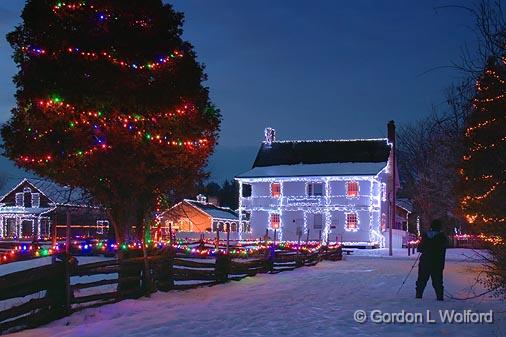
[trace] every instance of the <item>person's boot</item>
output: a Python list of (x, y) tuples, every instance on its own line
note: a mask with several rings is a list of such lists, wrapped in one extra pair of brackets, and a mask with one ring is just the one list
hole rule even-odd
[(421, 299), (423, 295), (423, 291), (422, 291), (417, 288), (416, 291), (416, 297), (417, 299)]
[(441, 289), (436, 291), (437, 301), (444, 301), (444, 291), (442, 287)]

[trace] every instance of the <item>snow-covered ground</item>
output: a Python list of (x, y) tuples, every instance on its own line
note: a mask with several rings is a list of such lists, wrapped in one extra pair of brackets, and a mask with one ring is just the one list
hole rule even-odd
[[(338, 262), (323, 262), (313, 267), (306, 267), (273, 275), (265, 274), (222, 285), (183, 291), (153, 294), (151, 298), (123, 301), (118, 303), (85, 310), (40, 328), (20, 332), (14, 336), (58, 337), (63, 336), (132, 336), (283, 336), (471, 336), (504, 336), (506, 332), (506, 305), (503, 301), (486, 296), (466, 301), (448, 299), (444, 302), (437, 302), (429, 282), (423, 300), (414, 299), (415, 269), (400, 292), (396, 292), (412, 266), (415, 257), (408, 258), (403, 250), (393, 258), (384, 258), (385, 250), (368, 251), (360, 250)], [(439, 321), (439, 309), (471, 310), (482, 312), (494, 311), (494, 324), (447, 324), (439, 323), (399, 324), (356, 323), (353, 318), (354, 312), (360, 309), (370, 311), (376, 309), (386, 313), (397, 313), (403, 310), (415, 313), (431, 311), (432, 317)], [(462, 253), (472, 254), (471, 250), (450, 250), (445, 270), (445, 284), (448, 291), (456, 297), (466, 297), (484, 290), (478, 285), (473, 286), (481, 267), (475, 260), (465, 258)]]
[[(14, 262), (0, 265), (0, 276), (3, 275), (23, 270), (37, 267), (49, 264), (51, 264), (52, 259), (51, 255), (47, 257), (42, 257), (29, 260), (23, 261)], [(78, 263), (81, 265), (96, 262), (112, 259), (101, 256), (77, 256)]]

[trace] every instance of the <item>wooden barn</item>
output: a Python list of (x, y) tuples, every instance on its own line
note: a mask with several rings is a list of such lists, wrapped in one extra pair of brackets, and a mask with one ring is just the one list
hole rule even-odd
[(229, 231), (232, 233), (237, 233), (241, 227), (241, 231), (249, 231), (249, 221), (244, 220), (240, 224), (238, 213), (230, 208), (217, 206), (208, 202), (204, 196), (199, 195), (196, 200), (185, 199), (159, 215), (158, 220), (159, 226), (155, 235), (164, 238), (168, 237), (171, 229), (173, 232), (190, 233), (209, 233), (218, 231), (223, 232)]

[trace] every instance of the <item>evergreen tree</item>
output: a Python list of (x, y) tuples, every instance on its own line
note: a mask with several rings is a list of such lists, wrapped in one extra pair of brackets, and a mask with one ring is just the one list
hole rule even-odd
[(135, 225), (137, 229), (135, 238), (141, 238), (144, 221), (154, 209), (157, 197), (164, 193), (180, 193), (181, 186), (195, 186), (195, 181), (204, 176), (203, 168), (215, 145), (221, 117), (210, 101), (208, 90), (202, 83), (206, 78), (202, 65), (198, 63), (192, 45), (181, 38), (183, 15), (158, 0), (71, 0), (64, 2), (53, 0), (28, 0), (22, 14), (23, 23), (8, 35), (19, 71), (15, 78), (17, 103), (11, 118), (2, 128), (4, 154), (22, 167), (62, 184), (81, 188), (110, 210), (112, 221), (118, 241), (128, 240), (128, 231)]
[(461, 179), (459, 189), (462, 210), (464, 217), (476, 231), (485, 233), (488, 237), (489, 249), (491, 254), (486, 272), (487, 277), (485, 284), (498, 295), (506, 296), (506, 209), (505, 205), (506, 197), (506, 68), (503, 58), (500, 62), (490, 59), (482, 75), (478, 80), (476, 86), (476, 94), (473, 100), (473, 109), (467, 121), (464, 142), (466, 150), (461, 163), (460, 173)]
[(482, 231), (493, 233), (506, 226), (506, 208), (504, 203), (506, 198), (506, 68), (503, 62), (497, 62), (493, 59), (490, 59), (483, 74), (478, 80), (476, 86), (477, 91), (473, 101), (473, 109), (468, 118), (464, 137), (465, 152), (462, 159), (460, 171), (461, 179), (460, 187), (461, 205), (465, 218), (468, 222), (477, 226)]

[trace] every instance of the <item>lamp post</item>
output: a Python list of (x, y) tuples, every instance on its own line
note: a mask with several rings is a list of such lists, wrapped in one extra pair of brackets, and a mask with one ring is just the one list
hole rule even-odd
[(391, 175), (392, 179), (391, 204), (391, 218), (389, 232), (389, 256), (393, 256), (392, 237), (393, 227), (395, 223), (396, 217), (396, 157), (395, 153), (396, 149), (395, 138), (396, 140), (395, 131), (395, 124), (393, 120), (388, 123), (388, 140), (391, 145), (391, 164), (392, 162), (391, 168), (392, 170)]

